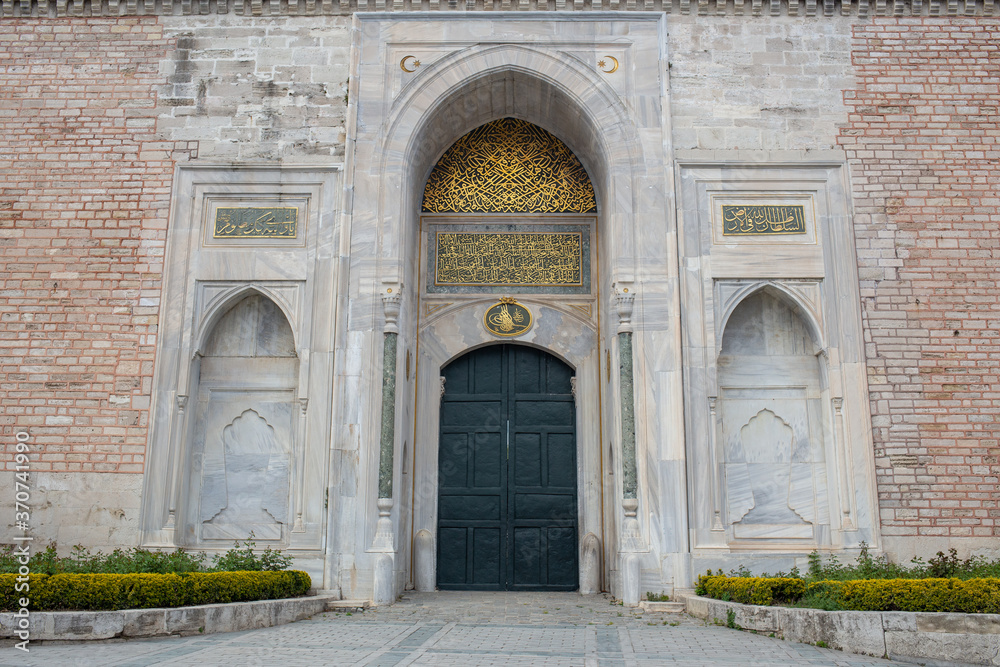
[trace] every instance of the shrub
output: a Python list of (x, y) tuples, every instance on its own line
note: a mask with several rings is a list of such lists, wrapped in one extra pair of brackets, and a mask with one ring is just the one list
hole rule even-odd
[(966, 613), (1000, 613), (1000, 579), (974, 579), (940, 578), (936, 579), (908, 579), (851, 581), (843, 582), (839, 589), (839, 600), (845, 609), (871, 611), (961, 612)]
[[(88, 574), (185, 573), (206, 571), (206, 554), (185, 552), (182, 548), (172, 552), (161, 552), (138, 548), (116, 549), (107, 555), (101, 552), (93, 553), (80, 545), (74, 546), (70, 556), (58, 556), (56, 544), (49, 544), (46, 548), (31, 555), (28, 566), (32, 573), (53, 575), (67, 573)], [(214, 556), (210, 571), (274, 571), (285, 570), (291, 565), (293, 558), (269, 547), (255, 554), (256, 545), (252, 536), (241, 545), (238, 541), (224, 554)], [(11, 545), (0, 546), (0, 573), (17, 573), (20, 565)]]
[(1000, 613), (1000, 578), (966, 579), (948, 578), (926, 579), (876, 579), (847, 581), (827, 580), (808, 584), (797, 578), (731, 577), (710, 574), (700, 576), (696, 592), (717, 599), (760, 605), (783, 604), (832, 610), (937, 612), (984, 613)]
[(280, 551), (274, 550), (269, 546), (259, 554), (254, 553), (255, 546), (252, 533), (241, 549), (238, 541), (233, 545), (235, 546), (223, 555), (214, 557), (212, 571), (276, 571), (288, 569), (292, 561), (292, 557), (283, 555)]
[(30, 575), (29, 580), (30, 592), (15, 592), (16, 574), (0, 574), (0, 610), (16, 610), (20, 597), (28, 597), (30, 601), (29, 610), (44, 611), (69, 609), (94, 610), (164, 607), (283, 598), (306, 594), (312, 583), (308, 574), (298, 571), (277, 572), (230, 572), (175, 574), (84, 574)]
[(731, 601), (761, 605), (769, 605), (776, 601), (781, 602), (791, 602), (799, 599), (805, 591), (805, 582), (800, 579), (788, 578), (732, 577), (713, 575), (699, 577), (699, 589), (703, 589), (709, 597), (720, 599), (727, 595)]

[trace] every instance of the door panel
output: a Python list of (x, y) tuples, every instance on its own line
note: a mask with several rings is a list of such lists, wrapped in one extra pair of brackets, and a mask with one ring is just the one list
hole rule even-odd
[(439, 457), (438, 584), (441, 589), (517, 590), (573, 590), (578, 587), (575, 410), (571, 389), (572, 369), (554, 357), (536, 349), (511, 345), (499, 345), (473, 351), (443, 368), (445, 390), (442, 405)]

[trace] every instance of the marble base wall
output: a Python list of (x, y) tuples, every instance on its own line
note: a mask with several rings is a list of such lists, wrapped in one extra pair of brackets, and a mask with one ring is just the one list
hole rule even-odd
[[(140, 475), (121, 473), (71, 473), (31, 472), (30, 477), (30, 530), (26, 533), (32, 537), (31, 549), (33, 553), (43, 550), (50, 543), (57, 544), (60, 554), (67, 555), (72, 546), (81, 545), (92, 550), (110, 551), (116, 548), (126, 548), (138, 545), (142, 496), (142, 479)], [(10, 493), (0, 494), (0, 511), (12, 520), (15, 515), (14, 496), (15, 480), (13, 471), (0, 472), (0, 488), (9, 489)], [(9, 542), (9, 538), (0, 538), (0, 542)], [(10, 534), (23, 535), (22, 530)]]

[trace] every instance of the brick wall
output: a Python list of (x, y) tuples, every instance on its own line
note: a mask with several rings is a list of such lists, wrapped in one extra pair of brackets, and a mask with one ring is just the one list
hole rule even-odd
[(11, 470), (15, 430), (29, 430), (32, 442), (44, 446), (31, 463), (32, 471), (143, 471), (164, 245), (173, 166), (172, 145), (158, 140), (155, 131), (159, 63), (170, 45), (155, 17), (122, 19), (56, 20), (8, 19), (0, 22), (0, 217), (0, 423), (4, 466)]
[(983, 538), (998, 535), (1000, 399), (1000, 202), (1000, 115), (1000, 21), (993, 19), (899, 19), (877, 19), (854, 28), (853, 58), (858, 87), (844, 95), (851, 114), (839, 137), (849, 156), (854, 191), (855, 215), (883, 535), (893, 537)]

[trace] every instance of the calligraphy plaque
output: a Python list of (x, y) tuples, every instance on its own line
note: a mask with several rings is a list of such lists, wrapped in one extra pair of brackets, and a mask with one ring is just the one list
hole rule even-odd
[(803, 234), (807, 232), (805, 220), (805, 207), (801, 205), (722, 205), (723, 235), (732, 236), (746, 236), (792, 234)]
[(214, 238), (296, 238), (298, 207), (219, 207), (216, 211), (214, 231)]
[(481, 233), (445, 232), (438, 231), (435, 238), (436, 254), (434, 284), (440, 286), (480, 285), (567, 286), (579, 286), (583, 284), (583, 241), (581, 232), (523, 232)]
[(488, 309), (484, 316), (484, 326), (491, 333), (498, 336), (507, 337), (517, 336), (525, 332), (532, 326), (532, 313), (524, 306), (518, 303), (512, 298), (504, 297), (496, 304)]

